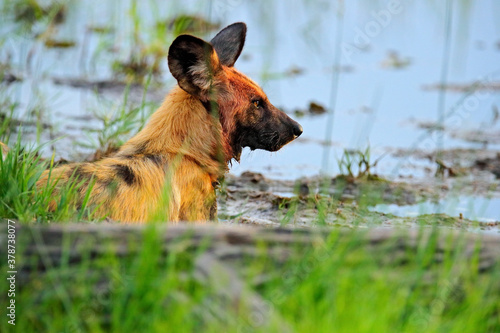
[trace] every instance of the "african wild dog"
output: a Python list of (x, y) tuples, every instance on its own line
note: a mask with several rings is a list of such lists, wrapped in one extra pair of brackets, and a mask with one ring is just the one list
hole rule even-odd
[[(228, 171), (228, 163), (233, 159), (238, 161), (243, 147), (276, 151), (302, 134), (301, 126), (271, 104), (265, 94), (258, 85), (233, 67), (242, 50), (246, 34), (246, 24), (236, 23), (223, 29), (209, 43), (190, 35), (179, 35), (170, 46), (168, 57), (169, 69), (179, 84), (167, 96), (161, 106), (152, 116), (149, 122), (141, 131), (122, 146), (114, 155), (92, 163), (71, 164), (55, 168), (50, 175), (47, 171), (39, 182), (41, 187), (50, 179), (59, 179), (58, 185), (73, 176), (82, 180), (81, 197), (82, 201), (92, 177), (94, 185), (91, 191), (89, 204), (97, 208), (98, 215), (125, 222), (145, 222), (155, 212), (161, 204), (167, 202), (167, 207), (163, 207), (169, 220), (203, 221), (216, 218), (215, 184)], [(168, 200), (162, 200), (162, 195), (168, 195)]]

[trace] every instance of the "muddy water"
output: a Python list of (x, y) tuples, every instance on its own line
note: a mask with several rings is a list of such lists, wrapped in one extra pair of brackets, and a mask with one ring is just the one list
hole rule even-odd
[[(421, 179), (424, 184), (432, 183), (436, 164), (411, 153), (414, 149), (433, 152), (442, 141), (442, 148), (500, 149), (498, 111), (500, 104), (498, 85), (500, 78), (500, 26), (494, 16), (500, 9), (500, 5), (493, 1), (470, 2), (452, 1), (449, 36), (446, 37), (446, 4), (429, 1), (400, 1), (391, 6), (387, 2), (362, 0), (345, 2), (342, 8), (336, 1), (214, 1), (203, 3), (196, 1), (159, 1), (137, 2), (135, 10), (132, 1), (92, 1), (68, 2), (66, 9), (66, 20), (52, 30), (54, 40), (71, 40), (76, 46), (67, 48), (47, 48), (38, 35), (44, 32), (43, 24), (35, 25), (30, 33), (21, 32), (21, 23), (5, 20), (0, 23), (0, 30), (5, 37), (0, 56), (22, 80), (2, 87), (3, 93), (20, 104), (15, 116), (21, 120), (42, 119), (47, 125), (38, 138), (41, 143), (65, 136), (45, 149), (48, 155), (54, 147), (58, 155), (71, 160), (81, 159), (92, 151), (74, 142), (95, 142), (97, 134), (85, 132), (102, 127), (92, 111), (106, 115), (107, 110), (116, 110), (124, 98), (124, 86), (112, 70), (112, 61), (126, 61), (134, 48), (134, 17), (138, 23), (138, 33), (143, 44), (153, 43), (157, 22), (166, 22), (181, 14), (196, 15), (224, 25), (237, 21), (245, 21), (248, 26), (247, 42), (237, 67), (261, 84), (272, 102), (298, 119), (305, 129), (302, 137), (276, 153), (244, 151), (240, 165), (233, 165), (231, 173), (238, 175), (248, 170), (260, 172), (272, 179), (293, 179), (325, 173), (333, 176), (339, 172), (337, 162), (344, 148), (363, 149), (370, 144), (372, 159), (402, 147), (411, 152), (405, 157), (385, 155), (373, 171), (395, 181)], [(472, 194), (459, 200), (475, 200), (488, 208), (470, 218), (500, 220), (497, 186), (489, 190)], [(153, 110), (174, 83), (163, 60), (159, 63), (163, 73), (150, 88), (145, 98)], [(312, 101), (326, 108), (328, 113), (297, 117), (294, 110), (305, 109)], [(376, 210), (411, 216), (419, 206), (397, 209), (377, 206)], [(133, 88), (126, 102), (138, 105), (142, 100), (143, 87)], [(456, 199), (445, 194), (440, 195), (441, 205), (424, 207), (433, 212), (450, 212), (439, 208)], [(444, 132), (428, 131), (439, 118), (440, 100), (442, 105)], [(165, 33), (165, 38), (155, 41), (154, 47), (166, 50), (173, 36)], [(37, 140), (36, 130), (26, 125), (26, 141)], [(443, 63), (447, 70), (444, 89), (435, 89), (442, 79)], [(442, 56), (448, 41), (451, 49), (444, 62)], [(88, 84), (100, 80), (111, 84), (96, 85)], [(474, 155), (461, 164), (473, 163)], [(476, 133), (475, 139), (462, 133)], [(328, 125), (332, 130), (331, 135), (326, 134)], [(32, 110), (41, 110), (37, 117)]]

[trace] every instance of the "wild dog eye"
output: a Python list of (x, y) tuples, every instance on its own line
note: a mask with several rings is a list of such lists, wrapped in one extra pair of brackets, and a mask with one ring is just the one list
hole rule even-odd
[(253, 105), (258, 108), (259, 107), (263, 106), (262, 105), (262, 104), (261, 100), (257, 99), (253, 100), (252, 101)]

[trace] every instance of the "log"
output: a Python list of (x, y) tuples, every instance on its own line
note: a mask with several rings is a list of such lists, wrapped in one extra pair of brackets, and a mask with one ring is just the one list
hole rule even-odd
[[(453, 246), (458, 248), (462, 256), (469, 259), (478, 250), (480, 271), (487, 271), (500, 263), (500, 235), (491, 234), (471, 233), (445, 229), (412, 229), (380, 228), (357, 229), (343, 228), (312, 228), (308, 229), (280, 228), (270, 228), (240, 225), (204, 224), (184, 224), (147, 226), (146, 225), (94, 224), (75, 224), (27, 225), (16, 227), (16, 236), (21, 239), (25, 259), (34, 257), (43, 258), (36, 269), (43, 270), (49, 262), (51, 267), (60, 266), (64, 250), (71, 264), (78, 264), (87, 249), (93, 258), (109, 253), (109, 243), (113, 244), (115, 255), (119, 257), (131, 255), (138, 251), (148, 231), (152, 232), (161, 242), (165, 254), (181, 246), (187, 249), (195, 250), (203, 246), (206, 252), (221, 261), (234, 261), (239, 258), (256, 255), (256, 248), (258, 244), (266, 246), (270, 256), (283, 263), (297, 246), (305, 251), (325, 242), (332, 232), (336, 232), (340, 238), (356, 237), (356, 241), (369, 249), (383, 249), (393, 257), (397, 251), (417, 250), (419, 246), (429, 242), (432, 237), (437, 237), (435, 241), (435, 260), (439, 261), (442, 254)], [(1, 234), (0, 239), (0, 247), (3, 252), (7, 245), (7, 234)], [(70, 241), (72, 245), (65, 250), (63, 243)], [(21, 269), (29, 270), (34, 268), (26, 266)]]

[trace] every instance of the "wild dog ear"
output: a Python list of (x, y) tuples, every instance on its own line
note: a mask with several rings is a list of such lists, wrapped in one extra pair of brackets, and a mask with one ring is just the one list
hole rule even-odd
[(168, 64), (170, 71), (177, 81), (181, 88), (190, 94), (204, 100), (209, 100), (215, 76), (221, 69), (221, 65), (218, 57), (212, 46), (208, 43), (196, 37), (189, 35), (180, 35), (174, 41), (169, 49), (168, 60)]
[(211, 41), (211, 43), (215, 49), (222, 65), (232, 67), (240, 55), (244, 45), (246, 36), (246, 24), (241, 22), (240, 22), (229, 25), (218, 33)]

